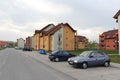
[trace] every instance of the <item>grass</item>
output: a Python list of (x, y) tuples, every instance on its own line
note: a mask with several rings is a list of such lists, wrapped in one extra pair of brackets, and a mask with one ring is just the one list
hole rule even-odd
[(119, 50), (103, 50), (105, 53), (110, 54), (118, 54), (119, 52)]
[[(91, 49), (79, 49), (79, 50), (67, 51), (73, 54), (79, 55), (80, 54), (84, 51), (89, 50)], [(104, 52), (108, 54), (118, 54), (119, 52), (119, 50), (101, 50)]]
[(112, 62), (116, 63), (120, 63), (120, 56), (118, 55), (110, 55), (111, 61)]

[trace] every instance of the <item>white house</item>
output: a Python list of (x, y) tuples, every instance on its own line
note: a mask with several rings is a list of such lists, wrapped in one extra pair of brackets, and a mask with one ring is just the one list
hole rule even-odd
[(117, 24), (118, 22), (118, 27), (119, 39), (119, 56), (120, 54), (120, 9), (114, 16), (113, 18), (116, 19)]
[(20, 48), (24, 48), (25, 42), (26, 41), (22, 38), (18, 38), (20, 39), (17, 39), (17, 47)]

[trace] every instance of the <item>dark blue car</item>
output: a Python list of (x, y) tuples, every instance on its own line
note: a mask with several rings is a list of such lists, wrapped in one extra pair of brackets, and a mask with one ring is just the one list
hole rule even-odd
[(63, 61), (67, 61), (69, 59), (67, 58), (74, 57), (76, 56), (72, 54), (71, 54), (66, 51), (55, 51), (53, 52), (49, 55), (50, 62), (51, 61), (56, 61), (54, 62)]
[(81, 67), (85, 69), (89, 66), (92, 66), (103, 65), (107, 67), (110, 65), (110, 57), (108, 55), (101, 51), (85, 51), (83, 52), (79, 55), (79, 56), (71, 58), (68, 59), (68, 62), (69, 64), (74, 66), (75, 67)]

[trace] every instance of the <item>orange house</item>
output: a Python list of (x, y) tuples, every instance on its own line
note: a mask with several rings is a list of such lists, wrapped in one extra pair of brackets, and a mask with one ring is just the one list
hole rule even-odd
[(100, 49), (107, 50), (118, 50), (119, 46), (118, 39), (118, 30), (117, 29), (115, 30), (110, 30), (101, 34), (100, 36), (99, 34), (99, 45)]
[[(75, 50), (75, 38), (77, 31), (76, 33), (76, 29), (75, 31), (68, 23), (63, 24), (64, 23), (59, 24), (56, 26), (53, 25), (53, 24), (46, 27), (39, 31), (40, 36), (39, 34), (40, 39), (39, 37), (39, 42), (40, 44), (37, 43), (40, 47), (39, 48), (39, 49), (52, 50)], [(35, 44), (35, 43), (37, 42), (33, 43)]]
[(45, 32), (52, 28), (53, 27), (55, 26), (52, 24), (50, 24), (46, 26), (40, 30), (35, 30), (34, 39), (34, 49), (37, 50), (45, 48), (44, 47), (44, 32)]
[(77, 49), (84, 49), (88, 48), (88, 39), (84, 36), (76, 36), (76, 38), (77, 46), (76, 44)]

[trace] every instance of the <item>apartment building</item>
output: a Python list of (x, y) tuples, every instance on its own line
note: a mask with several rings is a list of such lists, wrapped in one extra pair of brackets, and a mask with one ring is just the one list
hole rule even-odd
[(40, 30), (36, 30), (34, 36), (35, 49), (37, 50), (41, 49), (50, 50), (54, 51), (52, 50), (74, 50), (75, 48), (75, 35), (77, 35), (76, 29), (75, 31), (68, 23), (63, 24), (65, 23), (61, 23), (55, 26), (54, 24), (50, 24), (45, 27), (44, 28)]
[(118, 35), (118, 31), (116, 28), (115, 30), (111, 30), (104, 32), (100, 35), (99, 36), (99, 45), (100, 49), (107, 50), (116, 50), (120, 47), (119, 46), (118, 40), (119, 42)]

